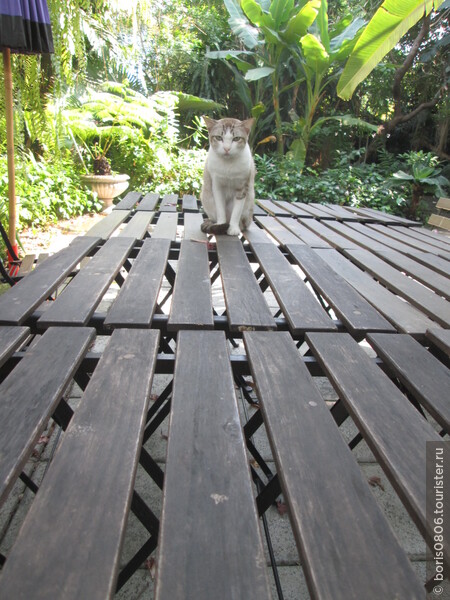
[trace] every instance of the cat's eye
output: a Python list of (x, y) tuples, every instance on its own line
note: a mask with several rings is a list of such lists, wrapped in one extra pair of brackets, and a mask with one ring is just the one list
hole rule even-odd
[(217, 135), (213, 137), (215, 138), (214, 139), (218, 140), (216, 141), (221, 141), (223, 140), (222, 136), (218, 135)]
[(237, 136), (233, 138), (233, 140), (234, 142), (238, 142), (242, 140), (244, 138)]

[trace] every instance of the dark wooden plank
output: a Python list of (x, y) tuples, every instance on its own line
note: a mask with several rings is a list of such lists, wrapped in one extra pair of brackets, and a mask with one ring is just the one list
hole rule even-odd
[(185, 212), (198, 212), (198, 205), (196, 197), (192, 195), (183, 195), (182, 200), (182, 211)]
[[(424, 537), (429, 544), (434, 535), (432, 521), (426, 518), (426, 442), (440, 442), (441, 438), (388, 377), (384, 375), (380, 369), (368, 355), (348, 334), (338, 333), (313, 333), (306, 336), (307, 342), (327, 375), (363, 436)], [(445, 555), (449, 555), (448, 540), (445, 544)]]
[(203, 222), (203, 215), (200, 213), (185, 213), (184, 218), (184, 239), (189, 240), (194, 240), (207, 241), (207, 235), (201, 231), (201, 225)]
[(142, 197), (142, 194), (139, 192), (133, 191), (127, 193), (124, 198), (120, 200), (118, 204), (114, 206), (113, 210), (132, 210)]
[(137, 211), (151, 211), (151, 212), (155, 211), (160, 197), (158, 193), (147, 193), (141, 201), (136, 208)]
[(368, 227), (393, 239), (406, 245), (423, 252), (424, 251), (437, 255), (450, 261), (450, 251), (447, 251), (425, 242), (418, 241), (402, 233), (402, 230), (398, 228), (391, 228), (380, 225), (374, 224), (368, 226)]
[[(103, 600), (114, 595), (121, 549), (141, 446), (152, 377), (158, 348), (158, 331), (120, 330), (114, 332), (58, 449), (3, 570), (0, 586), (2, 598), (31, 598), (38, 600), (51, 598)], [(26, 562), (29, 570), (23, 578), (23, 566)], [(55, 527), (55, 523), (71, 524), (67, 527)]]
[[(334, 222), (327, 223), (327, 226), (335, 232), (350, 241), (355, 243), (357, 248), (359, 246), (373, 251), (384, 250), (388, 247), (382, 242), (371, 238), (361, 231), (359, 231), (345, 223), (336, 221)], [(337, 247), (344, 248), (349, 244), (348, 243), (341, 243), (337, 244)], [(363, 225), (359, 229), (367, 229)]]
[[(330, 228), (322, 222), (315, 219), (300, 219), (300, 222), (334, 247), (341, 248), (356, 248), (359, 246), (348, 239)], [(327, 225), (330, 222), (326, 221)], [(332, 222), (336, 224), (336, 221)]]
[(450, 357), (450, 331), (448, 328), (447, 330), (435, 328), (427, 329), (426, 334), (427, 338), (438, 348), (443, 351), (446, 355)]
[(290, 231), (300, 238), (300, 240), (310, 247), (317, 248), (331, 248), (331, 245), (312, 231), (303, 225), (295, 219), (287, 219), (280, 217), (278, 220)]
[(99, 238), (81, 236), (74, 239), (69, 246), (48, 258), (45, 262), (36, 267), (33, 271), (14, 286), (0, 296), (0, 324), (11, 324), (15, 325), (22, 324), (32, 313), (57, 287), (83, 258), (100, 242)]
[(278, 243), (284, 246), (289, 243), (293, 243), (302, 244), (302, 240), (297, 236), (286, 228), (281, 222), (273, 217), (269, 216), (262, 217), (256, 216), (255, 221), (262, 227), (272, 236), (276, 239)]
[(351, 286), (345, 279), (341, 277), (312, 249), (305, 246), (288, 245), (287, 249), (296, 262), (306, 274), (311, 283), (327, 301), (339, 317), (353, 333), (358, 333), (370, 331), (394, 331), (393, 326)]
[(199, 243), (194, 241), (182, 240), (181, 245), (170, 313), (168, 321), (168, 330), (207, 328), (212, 329), (214, 325), (208, 253), (206, 244)]
[(299, 205), (299, 203), (296, 203), (285, 201), (274, 200), (275, 204), (286, 210), (290, 214), (298, 217), (313, 218), (313, 216)]
[(336, 330), (336, 326), (292, 266), (275, 245), (269, 244), (251, 243), (251, 247), (278, 302), (289, 324), (290, 329), (293, 334), (297, 334), (307, 331), (317, 331)]
[(289, 514), (310, 592), (312, 598), (328, 598), (345, 600), (367, 598), (423, 598), (423, 589), (406, 556), (396, 540), (356, 462), (344, 441), (321, 395), (315, 385), (293, 341), (286, 332), (245, 332), (244, 340), (283, 492), (289, 507)]
[(53, 328), (42, 336), (32, 348), (28, 349), (21, 361), (0, 386), (0, 504), (2, 503), (17, 478), (43, 430), (77, 369), (94, 336), (94, 330), (89, 328), (77, 328), (69, 331), (62, 328)]
[(175, 194), (167, 194), (165, 195), (164, 195), (161, 201), (160, 207), (160, 211), (169, 212), (177, 212), (178, 196)]
[[(402, 233), (407, 236), (411, 237), (417, 241), (425, 243), (430, 244), (437, 247), (450, 252), (450, 238), (444, 239), (438, 239), (432, 236), (424, 235), (424, 231), (422, 228), (412, 227), (406, 227), (402, 229)], [(394, 228), (394, 226), (388, 226), (388, 228)]]
[(275, 240), (263, 229), (257, 226), (256, 223), (251, 223), (250, 227), (247, 230), (243, 232), (245, 239), (250, 243), (261, 243), (274, 244)]
[(17, 274), (18, 277), (22, 277), (26, 275), (31, 271), (34, 266), (35, 258), (36, 260), (36, 255), (34, 254), (27, 254), (21, 261), (21, 262), (18, 273)]
[(372, 275), (397, 294), (403, 297), (437, 322), (445, 327), (450, 327), (450, 303), (430, 290), (405, 275), (368, 251), (363, 249), (355, 250), (344, 250), (344, 252), (350, 259)]
[[(349, 207), (344, 207), (340, 205), (326, 204), (320, 204), (320, 208), (323, 212), (327, 213), (336, 219), (344, 221), (358, 221), (359, 219), (358, 215), (357, 215), (349, 210), (348, 211)], [(319, 205), (315, 203), (312, 203), (313, 206), (319, 207)]]
[(156, 600), (179, 600), (183, 599), (210, 600), (227, 600), (232, 597), (246, 599), (271, 599), (242, 429), (240, 423), (225, 335), (221, 332), (182, 331), (178, 334), (177, 351), (165, 476), (164, 494), (160, 533)]
[(367, 339), (383, 361), (413, 395), (443, 427), (449, 434), (450, 430), (450, 405), (446, 396), (446, 391), (450, 390), (450, 371), (419, 343), (410, 336), (406, 335), (368, 334)]
[(377, 250), (376, 254), (391, 265), (412, 277), (448, 300), (450, 299), (450, 278), (446, 277), (423, 265), (417, 262), (411, 258), (394, 250)]
[(175, 241), (177, 232), (178, 217), (178, 213), (162, 212), (159, 216), (156, 224), (151, 235), (154, 238), (161, 238), (170, 240)]
[(326, 262), (380, 312), (400, 331), (423, 339), (427, 329), (436, 325), (429, 318), (409, 303), (401, 299), (374, 280), (372, 276), (360, 269), (336, 250), (324, 250), (316, 249), (317, 254)]
[(331, 215), (330, 213), (322, 208), (323, 205), (318, 203), (309, 203), (305, 204), (301, 203), (294, 203), (298, 206), (304, 207), (304, 210), (311, 214), (315, 219), (322, 220), (333, 220), (337, 217)]
[(152, 220), (155, 213), (144, 211), (136, 212), (136, 213), (119, 233), (119, 237), (126, 237), (138, 239), (143, 239), (148, 230), (148, 227)]
[(150, 327), (153, 316), (157, 303), (158, 295), (166, 268), (171, 241), (162, 239), (145, 239), (143, 244), (121, 289), (108, 312), (104, 323), (106, 327)]
[(419, 222), (410, 220), (400, 216), (387, 213), (368, 207), (365, 207), (360, 210), (369, 215), (373, 215), (376, 219), (382, 222), (386, 223), (390, 222), (394, 224), (394, 226), (397, 225), (417, 226)]
[(443, 232), (439, 232), (435, 230), (429, 229), (425, 227), (417, 227), (413, 230), (419, 233), (428, 238), (432, 238), (432, 239), (447, 243), (450, 243), (450, 238), (448, 233)]
[(256, 203), (266, 211), (269, 215), (274, 216), (287, 216), (291, 214), (284, 208), (283, 208), (276, 203), (270, 200), (264, 199), (256, 199)]
[(131, 210), (114, 210), (99, 221), (90, 229), (85, 234), (85, 236), (98, 237), (106, 241), (116, 229), (127, 219), (130, 214)]
[(82, 268), (69, 285), (57, 298), (39, 320), (39, 325), (43, 327), (58, 325), (86, 325), (107, 290), (119, 272), (135, 242), (133, 238), (116, 237), (108, 240), (87, 265)]
[(236, 331), (242, 331), (249, 328), (262, 329), (276, 329), (275, 321), (267, 304), (248, 261), (241, 242), (238, 238), (227, 236), (217, 236), (217, 250), (228, 319), (231, 330)]
[(0, 366), (2, 366), (6, 361), (26, 339), (29, 334), (29, 327), (0, 326)]

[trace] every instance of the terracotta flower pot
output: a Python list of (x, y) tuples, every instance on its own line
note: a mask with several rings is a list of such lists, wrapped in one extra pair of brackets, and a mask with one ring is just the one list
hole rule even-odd
[(93, 191), (96, 192), (98, 197), (102, 204), (102, 211), (104, 211), (111, 207), (113, 203), (113, 199), (125, 191), (129, 185), (129, 176), (125, 174), (109, 175), (96, 175), (90, 174), (81, 176), (82, 181), (86, 184), (90, 186)]

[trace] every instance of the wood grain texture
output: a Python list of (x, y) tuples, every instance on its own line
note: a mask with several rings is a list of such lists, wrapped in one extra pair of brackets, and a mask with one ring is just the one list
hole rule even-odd
[(444, 390), (450, 390), (450, 370), (411, 337), (407, 335), (370, 334), (366, 337), (382, 360), (412, 394), (430, 413), (445, 430), (450, 434), (450, 402)]
[(72, 281), (39, 320), (40, 326), (46, 327), (56, 325), (86, 325), (106, 291), (111, 284), (124, 263), (135, 242), (134, 238), (115, 237), (108, 240), (87, 265), (82, 268)]
[(168, 321), (168, 329), (174, 331), (182, 328), (193, 329), (203, 328), (212, 329), (214, 325), (208, 253), (207, 245), (187, 240), (182, 240), (181, 245), (170, 313)]
[(287, 247), (289, 252), (300, 267), (307, 275), (313, 285), (333, 308), (334, 311), (352, 332), (381, 331), (394, 331), (392, 325), (349, 284), (345, 279), (340, 276), (312, 249), (305, 246), (289, 245)]
[(63, 328), (53, 328), (45, 333), (39, 341), (27, 350), (23, 359), (3, 382), (0, 387), (0, 505), (17, 478), (36, 443), (74, 374), (94, 337), (94, 330), (89, 328), (77, 328), (69, 331)]
[(153, 193), (149, 193), (145, 195), (136, 208), (137, 211), (151, 211), (151, 212), (155, 211), (160, 198), (159, 194)]
[(20, 346), (26, 339), (29, 334), (29, 327), (0, 326), (0, 366), (2, 366), (6, 361)]
[(446, 300), (405, 275), (400, 271), (389, 265), (384, 261), (365, 249), (354, 250), (344, 250), (344, 254), (366, 271), (370, 273), (380, 281), (384, 285), (397, 294), (403, 297), (437, 322), (445, 327), (450, 327), (450, 303)]
[(290, 517), (311, 597), (334, 600), (359, 600), (363, 598), (423, 598), (422, 587), (378, 506), (354, 458), (345, 443), (323, 399), (315, 385), (291, 337), (285, 332), (244, 332), (244, 341), (261, 405), (283, 492), (288, 504)]
[(415, 239), (403, 234), (401, 229), (397, 228), (387, 227), (373, 223), (370, 228), (398, 242), (402, 243), (420, 251), (425, 251), (439, 256), (448, 260), (450, 260), (450, 251), (447, 251), (430, 244), (415, 240)]
[(326, 241), (317, 235), (312, 231), (303, 225), (298, 221), (294, 219), (288, 219), (280, 217), (278, 220), (282, 224), (295, 235), (300, 238), (301, 241), (310, 247), (317, 248), (331, 248), (332, 246)]
[(250, 245), (289, 324), (290, 329), (293, 334), (297, 334), (307, 331), (332, 331), (337, 329), (335, 324), (317, 301), (306, 285), (287, 260), (275, 245), (255, 243)]
[(153, 219), (154, 213), (149, 211), (143, 211), (141, 212), (136, 212), (136, 213), (119, 233), (119, 237), (127, 237), (142, 240), (148, 231), (148, 227)]
[(269, 215), (274, 216), (283, 216), (281, 215), (287, 216), (290, 214), (287, 210), (278, 204), (270, 200), (262, 199), (256, 199), (256, 203), (266, 211)]
[(217, 236), (217, 249), (229, 325), (232, 331), (248, 328), (263, 329), (276, 329), (276, 324), (251, 268), (239, 239), (228, 236)]
[(94, 226), (85, 233), (85, 236), (95, 237), (99, 237), (104, 240), (108, 240), (111, 235), (129, 216), (131, 212), (130, 210), (119, 210), (114, 210), (101, 220), (97, 222)]
[(156, 306), (159, 292), (166, 268), (170, 247), (170, 241), (163, 239), (146, 239), (143, 244), (121, 289), (108, 312), (105, 321), (105, 327), (150, 327)]
[(178, 217), (177, 213), (161, 212), (159, 216), (156, 224), (151, 235), (152, 238), (167, 239), (175, 241), (177, 232)]
[(250, 243), (261, 243), (274, 244), (274, 239), (265, 230), (259, 227), (253, 222), (243, 233), (244, 238)]
[(99, 238), (81, 236), (74, 239), (70, 245), (50, 257), (44, 262), (37, 266), (33, 271), (5, 293), (0, 296), (0, 324), (10, 324), (15, 325), (22, 324), (45, 299), (49, 296), (74, 268), (99, 242)]
[(300, 219), (300, 222), (306, 227), (326, 241), (332, 246), (340, 249), (345, 248), (358, 248), (358, 245), (347, 238), (328, 227), (324, 222), (320, 222), (314, 219)]
[(255, 217), (255, 221), (272, 236), (276, 239), (278, 243), (284, 246), (289, 243), (303, 244), (302, 240), (296, 235), (290, 231), (278, 220), (273, 217), (269, 216), (259, 217)]
[(195, 240), (206, 241), (207, 236), (201, 229), (201, 225), (203, 222), (203, 215), (200, 213), (186, 213), (184, 216), (184, 239), (189, 240)]
[(160, 211), (167, 212), (177, 212), (178, 196), (175, 194), (167, 194), (163, 196), (163, 197), (160, 204)]
[(126, 194), (123, 199), (120, 200), (113, 208), (113, 210), (132, 210), (142, 197), (142, 195), (140, 192), (132, 191)]
[(265, 564), (243, 435), (239, 416), (224, 332), (207, 332), (181, 331), (178, 335), (177, 350), (165, 477), (163, 508), (160, 531), (156, 600), (225, 600), (236, 599), (261, 600), (270, 598)]
[(296, 216), (309, 218), (313, 218), (312, 214), (303, 209), (299, 204), (300, 203), (295, 203), (286, 201), (282, 201), (276, 200), (275, 204), (283, 208), (292, 215)]
[(185, 212), (198, 212), (198, 205), (196, 197), (192, 195), (189, 195), (185, 194), (182, 198), (182, 211)]
[(437, 328), (431, 328), (426, 330), (426, 334), (427, 338), (437, 347), (450, 357), (450, 330), (446, 330)]
[[(335, 388), (357, 426), (421, 532), (429, 543), (432, 538), (432, 524), (426, 520), (426, 442), (431, 441), (437, 442), (441, 439), (431, 426), (356, 342), (348, 334), (336, 333), (313, 333), (305, 335), (308, 344)], [(448, 558), (448, 546), (445, 551)]]
[[(445, 250), (450, 252), (450, 237), (443, 237), (443, 239), (438, 238), (432, 235), (427, 235), (428, 233), (432, 234), (432, 232), (418, 227), (407, 227), (402, 230), (402, 233), (407, 236), (411, 237), (420, 242), (430, 244), (437, 247)], [(388, 226), (389, 230), (395, 226)]]
[(372, 276), (360, 269), (336, 250), (316, 250), (317, 254), (364, 297), (400, 331), (422, 339), (427, 329), (435, 326), (434, 322), (416, 308), (398, 297), (373, 279)]
[[(103, 600), (114, 595), (119, 559), (139, 455), (159, 337), (158, 331), (120, 330), (114, 332), (88, 386), (43, 482), (3, 570), (0, 586), (0, 595), (5, 598), (29, 598), (47, 600), (51, 598)], [(24, 564), (28, 575), (23, 577)], [(65, 524), (56, 528), (55, 523)]]

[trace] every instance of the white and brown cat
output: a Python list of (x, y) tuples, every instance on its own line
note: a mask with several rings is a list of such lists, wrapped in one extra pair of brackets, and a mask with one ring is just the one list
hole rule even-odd
[(208, 129), (210, 144), (204, 170), (203, 185), (201, 195), (201, 201), (207, 217), (201, 228), (205, 233), (236, 235), (248, 228), (252, 220), (254, 201), (254, 188), (255, 166), (248, 142), (248, 138), (255, 119), (242, 121), (232, 118), (214, 120), (208, 117), (202, 117)]

